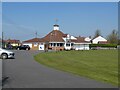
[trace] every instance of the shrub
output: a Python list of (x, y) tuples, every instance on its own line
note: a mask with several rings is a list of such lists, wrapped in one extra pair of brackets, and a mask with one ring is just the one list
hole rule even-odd
[(117, 48), (117, 44), (90, 44), (90, 48), (95, 47), (104, 47), (113, 48)]

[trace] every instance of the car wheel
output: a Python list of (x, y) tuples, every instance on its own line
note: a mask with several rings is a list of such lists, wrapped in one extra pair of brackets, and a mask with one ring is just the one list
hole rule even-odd
[(8, 57), (8, 55), (7, 54), (3, 54), (1, 55), (2, 59), (7, 59)]
[(17, 50), (20, 50), (20, 48), (17, 48)]

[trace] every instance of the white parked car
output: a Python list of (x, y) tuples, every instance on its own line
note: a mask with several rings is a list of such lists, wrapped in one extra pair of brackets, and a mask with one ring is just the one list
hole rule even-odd
[(14, 58), (14, 54), (15, 56), (14, 52), (10, 51), (0, 48), (0, 58), (5, 59), (10, 58)]

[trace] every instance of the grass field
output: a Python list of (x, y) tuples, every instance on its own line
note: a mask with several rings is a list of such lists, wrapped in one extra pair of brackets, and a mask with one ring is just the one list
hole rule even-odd
[(51, 52), (41, 53), (35, 56), (34, 55), (35, 60), (41, 64), (54, 68), (60, 70), (72, 73), (77, 75), (82, 76), (89, 78), (94, 79), (98, 81), (114, 84), (112, 85), (118, 85), (118, 51), (116, 50), (90, 50), (88, 51), (67, 51), (55, 52)]

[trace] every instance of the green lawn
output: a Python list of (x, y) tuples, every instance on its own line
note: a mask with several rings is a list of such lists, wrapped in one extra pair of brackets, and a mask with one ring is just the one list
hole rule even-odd
[(60, 70), (72, 73), (77, 75), (82, 76), (93, 79), (103, 82), (110, 83), (114, 85), (118, 85), (118, 51), (116, 50), (90, 50), (88, 51), (65, 51), (55, 52), (51, 52), (41, 53), (35, 56), (34, 55), (35, 60), (41, 64), (54, 68)]

